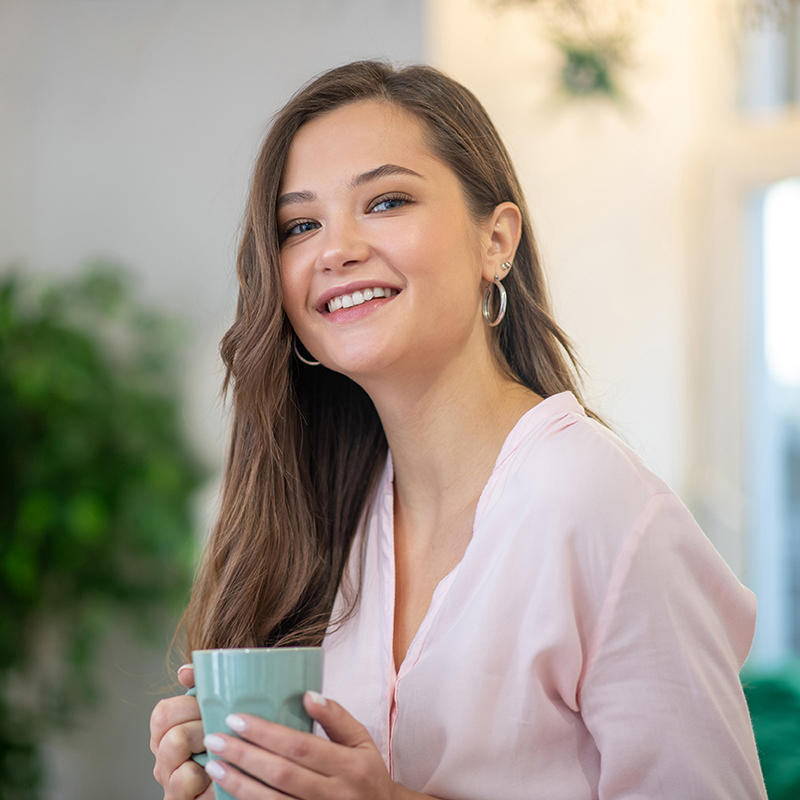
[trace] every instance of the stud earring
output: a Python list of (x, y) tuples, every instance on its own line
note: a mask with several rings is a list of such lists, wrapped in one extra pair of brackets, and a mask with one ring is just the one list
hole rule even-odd
[(506, 271), (510, 270), (512, 266), (512, 262), (510, 261), (506, 261), (502, 264), (501, 265), (501, 270), (502, 268), (505, 272)]

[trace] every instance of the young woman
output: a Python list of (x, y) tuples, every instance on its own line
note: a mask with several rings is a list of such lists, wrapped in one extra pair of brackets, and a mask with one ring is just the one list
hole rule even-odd
[[(220, 513), (185, 619), (189, 648), (322, 644), (326, 651), (324, 697), (308, 694), (304, 704), (328, 736), (311, 736), (244, 715), (229, 720), (240, 735), (203, 737), (195, 699), (179, 696), (160, 702), (153, 715), (151, 744), (166, 800), (212, 797), (211, 778), (241, 800), (434, 797), (445, 798), (742, 800), (765, 797), (749, 718), (737, 676), (754, 634), (754, 598), (732, 575), (675, 495), (581, 405), (568, 342), (553, 321), (522, 192), (504, 147), (483, 108), (467, 90), (433, 69), (360, 62), (330, 71), (302, 90), (277, 116), (258, 159), (239, 257), (240, 294), (237, 317), (221, 346), (233, 392), (233, 433)], [(188, 758), (206, 746), (226, 759), (205, 771)], [(189, 667), (178, 672), (183, 685), (193, 685)]]

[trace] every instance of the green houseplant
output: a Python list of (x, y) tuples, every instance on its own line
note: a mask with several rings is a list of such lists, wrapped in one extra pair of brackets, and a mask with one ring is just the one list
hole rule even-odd
[(72, 279), (41, 286), (13, 271), (0, 278), (0, 662), (0, 795), (7, 800), (34, 800), (40, 776), (36, 743), (50, 726), (68, 724), (73, 711), (91, 699), (93, 686), (91, 667), (95, 646), (109, 623), (123, 616), (144, 632), (166, 607), (174, 609), (184, 601), (191, 574), (194, 548), (189, 500), (205, 474), (182, 434), (177, 386), (176, 349), (180, 337), (175, 323), (134, 301), (127, 273), (110, 265), (94, 264)]
[(787, 663), (783, 668), (768, 671), (748, 669), (743, 673), (742, 682), (750, 710), (768, 796), (772, 800), (797, 800), (800, 796), (800, 662)]

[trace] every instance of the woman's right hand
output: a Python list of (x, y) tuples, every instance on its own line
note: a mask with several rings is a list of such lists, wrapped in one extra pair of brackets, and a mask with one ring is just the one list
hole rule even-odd
[[(204, 750), (202, 725), (197, 701), (195, 697), (183, 695), (162, 700), (156, 706), (151, 716), (150, 729), (151, 733), (150, 748), (156, 758), (154, 776), (164, 789), (164, 800), (214, 800), (214, 791), (206, 771), (192, 760), (190, 755)], [(184, 665), (178, 671), (178, 680), (186, 689), (194, 687), (193, 665)]]

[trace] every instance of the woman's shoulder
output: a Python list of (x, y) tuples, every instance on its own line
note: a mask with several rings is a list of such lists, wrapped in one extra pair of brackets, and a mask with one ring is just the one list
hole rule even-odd
[(590, 593), (599, 604), (605, 596), (613, 574), (622, 565), (673, 564), (672, 574), (681, 574), (676, 564), (695, 562), (727, 586), (733, 578), (684, 504), (629, 446), (604, 425), (587, 416), (572, 394), (550, 397), (526, 414), (512, 433), (502, 460), (498, 463), (494, 485), (486, 502), (484, 522), (496, 532), (502, 531), (503, 551), (509, 558), (531, 563), (567, 563), (565, 574), (581, 576), (582, 591)]
[(495, 529), (503, 529), (509, 546), (532, 552), (572, 553), (574, 557), (591, 564), (593, 569), (602, 563), (610, 568), (638, 528), (645, 526), (651, 534), (668, 539), (674, 545), (680, 540), (694, 541), (705, 538), (690, 513), (670, 489), (631, 448), (603, 424), (589, 417), (571, 393), (563, 393), (546, 399), (526, 414), (511, 433), (501, 454), (479, 511), (481, 518)]
[(643, 500), (655, 494), (671, 494), (669, 487), (652, 471), (638, 454), (605, 425), (588, 416), (571, 392), (564, 392), (545, 399), (524, 415), (509, 436), (498, 460), (497, 469), (508, 473), (510, 478), (548, 488), (548, 496), (610, 500), (624, 494)]

